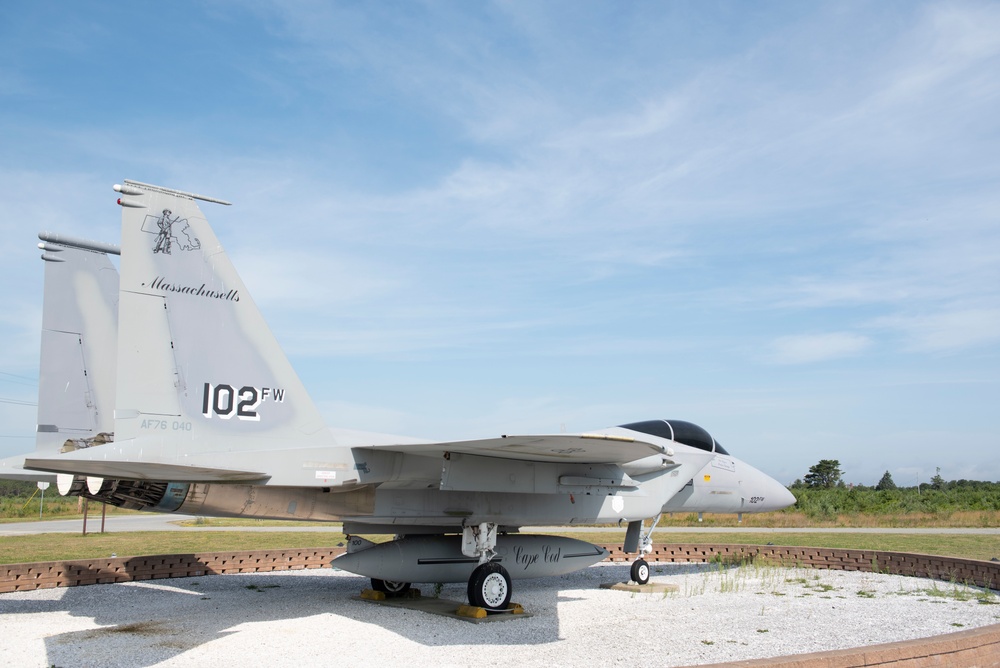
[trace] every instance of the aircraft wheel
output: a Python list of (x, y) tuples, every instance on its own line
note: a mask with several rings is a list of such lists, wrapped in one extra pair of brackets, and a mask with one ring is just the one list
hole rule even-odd
[(371, 580), (372, 588), (376, 591), (384, 592), (388, 598), (400, 597), (406, 594), (411, 588), (411, 583), (390, 581), (372, 578)]
[(468, 597), (470, 605), (494, 611), (507, 609), (512, 594), (511, 580), (507, 570), (497, 563), (489, 562), (479, 566), (473, 571), (468, 584)]
[(632, 581), (643, 586), (648, 583), (650, 575), (650, 571), (648, 563), (644, 559), (639, 558), (631, 565), (630, 576)]

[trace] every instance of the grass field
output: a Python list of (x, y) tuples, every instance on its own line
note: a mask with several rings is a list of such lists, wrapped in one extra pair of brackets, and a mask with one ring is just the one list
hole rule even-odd
[[(0, 562), (5, 564), (121, 556), (315, 547), (328, 547), (342, 545), (346, 537), (340, 532), (241, 532), (206, 530), (189, 532), (126, 532), (82, 535), (74, 534), (46, 534), (0, 538)], [(865, 549), (921, 553), (986, 560), (1000, 557), (1000, 535), (924, 535), (851, 533), (717, 533), (699, 532), (661, 534), (654, 542), (682, 544), (764, 544)], [(562, 534), (597, 544), (621, 544), (623, 533), (610, 531), (606, 533), (566, 533)]]
[[(696, 514), (688, 514), (662, 517), (658, 526), (675, 528), (692, 527), (815, 528), (976, 528), (1000, 527), (1000, 511), (957, 511), (945, 513), (915, 513), (880, 515), (859, 514), (838, 516), (830, 520), (814, 520), (801, 513), (782, 511), (773, 513), (745, 514), (741, 523), (734, 514), (704, 514), (703, 521), (699, 522)], [(186, 526), (200, 525), (205, 526), (324, 526), (323, 522), (292, 522), (243, 519), (199, 518), (199, 520), (182, 522)]]

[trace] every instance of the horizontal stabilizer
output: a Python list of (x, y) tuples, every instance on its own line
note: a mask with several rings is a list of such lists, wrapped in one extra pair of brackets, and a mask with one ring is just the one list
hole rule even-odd
[(83, 460), (61, 457), (59, 458), (29, 458), (25, 460), (24, 468), (34, 470), (115, 479), (194, 483), (245, 483), (266, 481), (269, 477), (265, 473), (158, 463), (127, 461)]
[(443, 443), (405, 444), (376, 447), (380, 449), (408, 454), (437, 457), (449, 452), (536, 462), (563, 462), (605, 464), (620, 464), (663, 453), (663, 448), (648, 442), (602, 434), (555, 434), (541, 435), (503, 436), (499, 438)]
[(27, 470), (22, 467), (25, 457), (30, 455), (25, 454), (0, 460), (0, 479), (5, 480), (15, 480), (48, 482), (53, 483), (56, 479), (55, 474)]

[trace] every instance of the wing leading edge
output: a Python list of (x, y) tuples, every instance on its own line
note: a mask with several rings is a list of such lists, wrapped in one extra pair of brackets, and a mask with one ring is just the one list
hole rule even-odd
[(375, 449), (429, 457), (442, 457), (447, 453), (458, 453), (505, 459), (550, 463), (562, 462), (586, 464), (622, 464), (653, 455), (664, 454), (666, 449), (658, 445), (628, 437), (597, 433), (593, 434), (568, 434), (503, 436), (499, 438), (449, 442), (371, 446)]

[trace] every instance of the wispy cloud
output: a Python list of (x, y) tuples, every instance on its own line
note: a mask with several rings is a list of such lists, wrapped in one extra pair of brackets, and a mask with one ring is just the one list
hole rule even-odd
[(873, 324), (895, 332), (903, 341), (906, 349), (913, 352), (952, 353), (966, 349), (987, 346), (1000, 342), (1000, 308), (969, 308), (919, 315), (896, 315), (877, 319)]
[(807, 364), (858, 355), (870, 347), (872, 342), (868, 337), (850, 332), (836, 332), (823, 334), (784, 336), (771, 341), (768, 361), (778, 364)]

